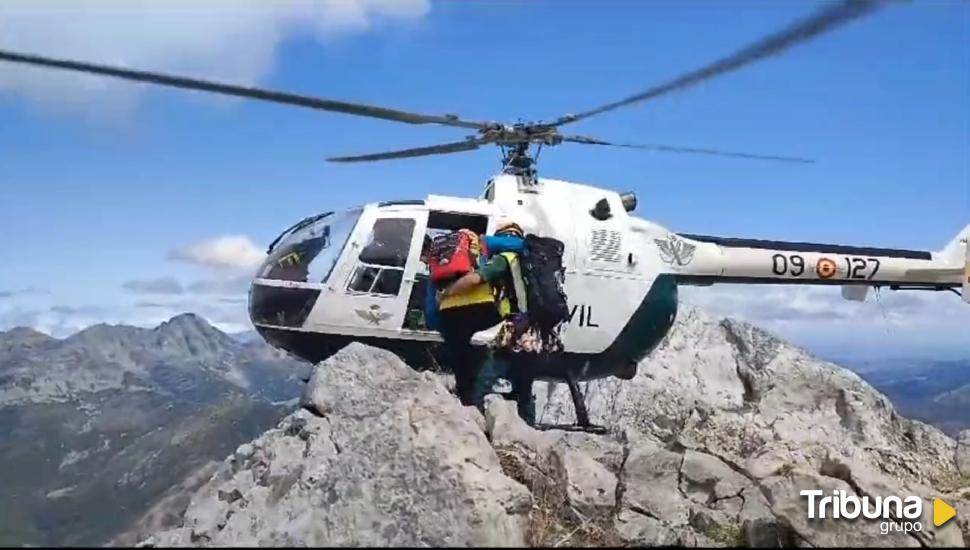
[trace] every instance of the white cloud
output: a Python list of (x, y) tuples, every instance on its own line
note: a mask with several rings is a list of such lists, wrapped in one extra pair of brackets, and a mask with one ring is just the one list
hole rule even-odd
[(0, 330), (8, 330), (17, 327), (26, 327), (37, 328), (38, 322), (41, 312), (35, 309), (24, 309), (19, 307), (15, 307), (0, 311)]
[(64, 315), (98, 315), (103, 313), (107, 310), (101, 306), (89, 305), (77, 307), (69, 306), (60, 305), (49, 308), (51, 312)]
[(747, 286), (717, 285), (710, 288), (682, 287), (683, 298), (717, 313), (747, 318), (757, 322), (780, 323), (792, 323), (853, 320), (858, 321), (880, 319), (896, 326), (911, 327), (934, 323), (970, 323), (970, 307), (950, 292), (894, 291), (871, 292), (864, 303), (843, 300), (839, 287), (807, 286), (755, 285)]
[(225, 332), (238, 332), (253, 329), (249, 320), (246, 300), (229, 301), (223, 297), (199, 298), (171, 301), (139, 301), (133, 304), (107, 307), (96, 305), (83, 305), (79, 306), (57, 305), (41, 308), (0, 308), (0, 332), (19, 326), (30, 327), (58, 338), (63, 338), (92, 325), (100, 323), (132, 325), (147, 328), (152, 328), (176, 315), (189, 312), (198, 314), (214, 326)]
[(213, 279), (196, 281), (188, 286), (187, 289), (190, 293), (197, 294), (241, 295), (245, 295), (249, 288), (253, 277), (247, 274), (242, 276), (220, 279)]
[(29, 309), (15, 308), (0, 311), (0, 330), (6, 330), (20, 326), (30, 327), (58, 338), (68, 336), (88, 326), (101, 322), (124, 322), (116, 314), (98, 306), (54, 306), (46, 309)]
[[(295, 34), (309, 35), (323, 41), (342, 35), (367, 31), (380, 21), (417, 19), (429, 12), (431, 0), (224, 0), (217, 2), (171, 2), (163, 0), (127, 0), (123, 2), (105, 2), (101, 0), (7, 0), (0, 3), (0, 48), (65, 58), (188, 75), (246, 85), (254, 84), (272, 71), (275, 50), (285, 37)], [(132, 109), (145, 86), (107, 78), (88, 76), (57, 70), (26, 67), (2, 63), (0, 67), (0, 92), (11, 91), (48, 105), (91, 112), (92, 108), (124, 113)]]
[(965, 356), (970, 346), (970, 306), (951, 292), (887, 291), (869, 295), (863, 304), (842, 299), (839, 288), (814, 286), (744, 285), (716, 285), (711, 287), (681, 287), (681, 297), (684, 302), (695, 304), (717, 315), (746, 320), (810, 348), (839, 353), (885, 353), (942, 354), (961, 353)]
[(135, 303), (133, 307), (137, 309), (169, 309), (173, 307), (173, 305), (168, 303), (158, 302), (143, 300)]
[(257, 246), (247, 237), (239, 235), (228, 235), (210, 239), (172, 251), (169, 255), (170, 259), (176, 260), (227, 271), (253, 271), (265, 259), (265, 253), (263, 249)]
[(247, 310), (247, 300), (235, 300), (229, 301), (223, 298), (209, 300), (200, 298), (181, 300), (173, 302), (154, 302), (142, 301), (134, 304), (134, 310), (129, 314), (133, 324), (141, 326), (155, 326), (160, 322), (176, 315), (189, 312), (194, 313), (206, 319), (209, 323), (225, 332), (238, 332), (253, 329)]
[(184, 291), (180, 282), (173, 277), (167, 276), (144, 280), (131, 280), (126, 282), (122, 285), (125, 290), (138, 294), (180, 294)]
[(46, 289), (41, 289), (30, 287), (32, 288), (25, 288), (18, 290), (0, 290), (0, 298), (10, 298), (18, 296), (45, 295), (49, 295), (50, 291)]

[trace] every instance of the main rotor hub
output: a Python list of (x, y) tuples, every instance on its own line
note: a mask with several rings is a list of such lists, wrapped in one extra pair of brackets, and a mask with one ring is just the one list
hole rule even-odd
[(494, 123), (479, 131), (480, 139), (502, 146), (515, 146), (521, 144), (538, 144), (551, 146), (560, 144), (563, 140), (556, 127), (540, 123), (519, 123), (511, 125)]

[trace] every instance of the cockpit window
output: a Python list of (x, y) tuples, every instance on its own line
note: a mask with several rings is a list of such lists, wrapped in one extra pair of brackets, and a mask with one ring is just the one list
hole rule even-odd
[(416, 223), (413, 218), (381, 218), (376, 221), (366, 244), (359, 254), (359, 264), (356, 268), (348, 286), (348, 291), (372, 294), (395, 295), (399, 293)]
[(257, 274), (258, 277), (282, 280), (306, 282), (326, 282), (361, 213), (361, 209), (353, 209), (344, 212), (326, 215), (294, 229), (279, 242), (272, 250)]
[(361, 252), (359, 258), (361, 262), (394, 267), (404, 267), (408, 254), (415, 225), (415, 220), (408, 218), (386, 218), (376, 220), (374, 227), (367, 243)]
[(382, 269), (378, 267), (362, 265), (357, 267), (349, 287), (351, 291), (375, 294), (393, 295), (397, 295), (400, 290), (403, 277), (403, 270), (393, 269)]

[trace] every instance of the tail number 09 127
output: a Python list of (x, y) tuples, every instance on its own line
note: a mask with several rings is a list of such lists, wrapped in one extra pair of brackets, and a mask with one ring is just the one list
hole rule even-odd
[(846, 269), (846, 278), (853, 279), (862, 279), (871, 280), (879, 270), (880, 266), (880, 261), (875, 258), (845, 257)]
[[(871, 280), (878, 273), (880, 266), (880, 262), (877, 258), (844, 257), (846, 267), (845, 278)], [(801, 276), (805, 271), (805, 260), (801, 255), (795, 254), (787, 256), (782, 254), (775, 254), (772, 258), (772, 270), (775, 275), (783, 276), (788, 275), (794, 277)]]
[(773, 261), (772, 269), (774, 274), (781, 276), (788, 275), (795, 277), (802, 275), (805, 271), (805, 262), (803, 257), (797, 254), (788, 256), (781, 254), (776, 254), (772, 257)]

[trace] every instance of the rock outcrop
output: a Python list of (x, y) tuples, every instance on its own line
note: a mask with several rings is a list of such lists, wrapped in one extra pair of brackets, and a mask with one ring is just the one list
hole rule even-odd
[[(440, 375), (415, 372), (390, 353), (354, 343), (316, 367), (301, 408), (255, 441), (241, 446), (193, 496), (177, 527), (149, 534), (143, 545), (390, 545), (513, 545), (848, 546), (964, 546), (970, 515), (967, 436), (959, 444), (934, 428), (899, 417), (891, 403), (852, 372), (821, 361), (747, 324), (711, 319), (691, 309), (685, 310), (667, 340), (630, 381), (604, 380), (586, 384), (592, 418), (611, 429), (608, 435), (530, 428), (517, 417), (513, 404), (496, 395), (488, 396), (484, 413), (460, 406)], [(803, 490), (842, 491), (848, 496), (918, 496), (924, 500), (918, 531), (902, 533), (880, 520), (809, 519)], [(566, 389), (540, 385), (540, 418), (546, 422), (570, 422), (573, 412)], [(933, 498), (942, 498), (959, 510), (956, 519), (937, 529), (932, 523)]]
[[(938, 429), (900, 416), (890, 401), (851, 371), (821, 360), (749, 324), (728, 320), (714, 320), (695, 308), (684, 308), (668, 338), (639, 368), (637, 376), (628, 382), (611, 379), (590, 382), (584, 387), (591, 419), (614, 430), (639, 432), (667, 449), (684, 449), (684, 461), (698, 452), (713, 458), (749, 479), (770, 504), (772, 512), (796, 539), (812, 545), (849, 544), (964, 544), (961, 531), (968, 533), (966, 513), (939, 529), (933, 528), (931, 520), (921, 536), (902, 538), (895, 534), (881, 535), (876, 528), (861, 529), (851, 522), (819, 522), (806, 520), (806, 498), (798, 496), (801, 489), (830, 488), (861, 496), (920, 495), (932, 511), (932, 499), (939, 497), (956, 506), (967, 506), (968, 480), (966, 442), (960, 447)], [(573, 420), (572, 404), (567, 389), (543, 383), (538, 389), (541, 421), (559, 423)], [(834, 534), (830, 525), (841, 525), (846, 536)]]
[(285, 418), (279, 426), (251, 443), (242, 445), (193, 499), (186, 512), (183, 527), (154, 535), (154, 544), (167, 545), (404, 546), (523, 546), (525, 523), (532, 502), (528, 489), (505, 475), (485, 435), (482, 416), (472, 408), (464, 408), (433, 375), (416, 373), (392, 354), (353, 343), (318, 368), (309, 382), (305, 408)]
[(959, 435), (957, 446), (956, 461), (957, 467), (960, 473), (964, 476), (970, 478), (970, 430), (964, 430)]

